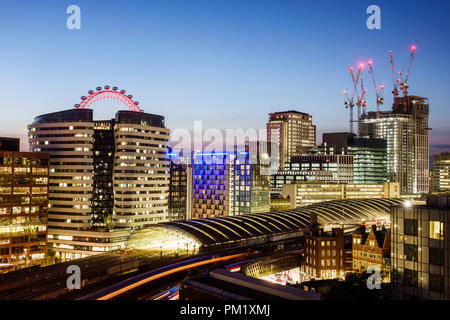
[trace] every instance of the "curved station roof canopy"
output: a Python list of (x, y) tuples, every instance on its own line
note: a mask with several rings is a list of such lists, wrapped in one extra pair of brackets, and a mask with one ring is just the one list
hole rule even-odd
[[(340, 224), (354, 224), (390, 216), (390, 206), (404, 203), (403, 199), (348, 199), (325, 202), (290, 210), (265, 213), (191, 220), (162, 223), (134, 232), (130, 237), (127, 248), (148, 249), (154, 247), (160, 247), (166, 249), (172, 245), (181, 249), (188, 250), (203, 247), (236, 247), (242, 245), (250, 245), (265, 242), (268, 236), (279, 236), (296, 233), (308, 227), (311, 214), (316, 213), (318, 221), (321, 225)], [(162, 241), (165, 245), (158, 244)]]

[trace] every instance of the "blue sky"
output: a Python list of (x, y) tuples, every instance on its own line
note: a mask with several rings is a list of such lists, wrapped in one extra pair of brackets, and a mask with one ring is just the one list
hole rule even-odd
[[(392, 86), (388, 51), (392, 48), (397, 66), (406, 65), (411, 43), (418, 47), (409, 80), (410, 93), (430, 98), (431, 144), (449, 146), (450, 142), (450, 105), (447, 99), (450, 81), (450, 1), (295, 1), (285, 0), (199, 1), (195, 0), (137, 1), (79, 1), (75, 0), (19, 1), (2, 2), (0, 13), (0, 92), (3, 98), (1, 102), (0, 135), (26, 137), (26, 126), (39, 114), (71, 108), (88, 90), (105, 85), (116, 85), (134, 95), (146, 112), (164, 115), (169, 128), (192, 128), (194, 120), (202, 120), (204, 128), (264, 128), (269, 112), (293, 109), (311, 114), (318, 129), (318, 142), (322, 132), (348, 131), (348, 112), (344, 108), (342, 90), (352, 86), (347, 67), (372, 58), (377, 79), (386, 85), (384, 111), (392, 104)], [(81, 30), (67, 30), (66, 25), (66, 9), (71, 3), (81, 7)], [(381, 7), (381, 30), (369, 30), (366, 26), (366, 9), (371, 3)], [(368, 88), (369, 110), (374, 110), (375, 98), (368, 74), (364, 77)], [(95, 108), (101, 117), (110, 118), (114, 114), (100, 105)]]

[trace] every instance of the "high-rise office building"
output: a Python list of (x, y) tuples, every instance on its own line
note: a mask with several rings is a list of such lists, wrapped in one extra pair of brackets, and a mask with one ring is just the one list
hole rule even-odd
[(450, 192), (450, 152), (444, 152), (439, 155), (433, 155), (433, 182), (432, 187), (433, 185), (433, 192)]
[[(278, 153), (279, 167), (281, 170), (284, 166), (284, 163), (290, 161), (291, 156), (298, 155), (305, 153), (306, 151), (314, 148), (316, 144), (316, 126), (312, 124), (312, 116), (308, 114), (292, 110), (289, 111), (279, 112), (269, 114), (269, 121), (266, 126), (267, 130), (267, 141), (271, 141), (278, 145)], [(272, 150), (272, 157), (274, 153), (274, 150)]]
[(387, 169), (387, 143), (385, 139), (369, 138), (357, 138), (355, 134), (344, 132), (340, 132), (336, 133), (323, 133), (323, 146), (327, 149), (333, 149), (336, 154), (345, 154), (353, 156), (354, 183), (361, 184), (372, 184), (385, 182), (388, 180)]
[(19, 152), (19, 139), (5, 138), (0, 138), (0, 273), (6, 271), (38, 264), (43, 264), (47, 255), (47, 230), (48, 196), (49, 155), (44, 153)]
[(417, 194), (428, 193), (429, 189), (429, 147), (428, 126), (429, 104), (427, 98), (415, 96), (408, 96), (406, 97), (400, 97), (395, 99), (392, 112), (380, 112), (382, 113), (370, 112), (363, 115), (360, 120), (360, 129), (359, 136), (364, 137), (373, 137), (387, 140), (387, 161), (388, 177), (389, 181), (396, 181), (400, 183), (403, 194)]
[(192, 183), (192, 166), (188, 164), (171, 162), (170, 163), (170, 177), (168, 205), (169, 211), (169, 219), (172, 221), (191, 219)]
[(193, 181), (192, 214), (192, 218), (205, 218), (221, 216), (229, 216), (265, 212), (270, 212), (270, 180), (268, 175), (263, 171), (268, 165), (259, 161), (253, 162), (251, 157), (248, 152), (236, 153), (198, 153), (193, 155)]
[(354, 184), (374, 184), (386, 182), (388, 180), (387, 169), (387, 145), (386, 140), (371, 138), (354, 138), (349, 145), (347, 154), (353, 156), (354, 172)]
[(63, 260), (76, 258), (121, 248), (128, 234), (130, 229), (142, 228), (148, 225), (168, 220), (168, 207), (167, 203), (169, 179), (167, 155), (167, 145), (169, 130), (165, 128), (163, 116), (131, 111), (118, 111), (114, 120), (94, 121), (92, 109), (72, 109), (38, 116), (29, 127), (30, 150), (50, 153), (49, 212), (49, 241)]
[(435, 299), (450, 300), (450, 294), (450, 216), (450, 194), (428, 196), (426, 205), (413, 205), (409, 202), (391, 208), (391, 223), (392, 233), (391, 242), (392, 286), (394, 299), (403, 299), (426, 300)]

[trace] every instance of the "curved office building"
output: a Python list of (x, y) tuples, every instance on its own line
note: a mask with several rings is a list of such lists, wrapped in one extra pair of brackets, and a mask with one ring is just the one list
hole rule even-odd
[(155, 247), (154, 242), (159, 242), (162, 250), (166, 248), (165, 243), (167, 243), (169, 249), (177, 248), (181, 250), (196, 251), (207, 251), (216, 248), (229, 248), (259, 244), (269, 241), (277, 241), (297, 237), (303, 234), (303, 230), (309, 225), (310, 216), (315, 213), (319, 222), (323, 225), (350, 225), (390, 217), (390, 206), (401, 204), (405, 200), (397, 199), (380, 199), (362, 199), (340, 200), (325, 202), (296, 209), (283, 211), (206, 219), (200, 219), (162, 223), (155, 226), (134, 232), (128, 241), (127, 247), (133, 249), (160, 249)]
[(136, 229), (168, 220), (168, 207), (167, 203), (169, 179), (167, 155), (167, 144), (170, 130), (164, 127), (164, 117), (137, 111), (118, 111), (114, 119), (98, 121), (93, 121), (93, 111), (89, 109), (72, 109), (38, 116), (28, 127), (30, 150), (36, 152), (45, 152), (50, 154), (49, 200), (49, 241), (57, 253), (63, 260), (76, 258), (121, 248), (131, 229)]

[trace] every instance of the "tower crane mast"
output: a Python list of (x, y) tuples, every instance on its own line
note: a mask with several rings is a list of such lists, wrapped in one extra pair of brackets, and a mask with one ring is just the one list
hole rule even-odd
[(368, 62), (369, 67), (369, 71), (367, 71), (371, 74), (372, 82), (374, 87), (376, 98), (376, 107), (377, 117), (379, 116), (380, 110), (384, 102), (383, 92), (384, 88), (384, 85), (380, 84), (379, 89), (378, 88), (376, 82), (374, 73), (373, 68), (373, 62), (374, 61), (370, 60)]
[(365, 65), (361, 64), (360, 64), (355, 78), (355, 76), (354, 71), (352, 66), (349, 67), (350, 72), (353, 84), (353, 91), (350, 99), (347, 89), (344, 91), (345, 101), (345, 106), (349, 109), (350, 117), (350, 132), (354, 134), (353, 123), (355, 122), (354, 117), (353, 110), (355, 106), (354, 99), (356, 94), (356, 96), (357, 100), (356, 105), (358, 108), (358, 122), (361, 115), (361, 111), (360, 110), (362, 103), (362, 98), (364, 95), (364, 89), (362, 89), (362, 95), (361, 97), (359, 96), (358, 87), (357, 87), (360, 77), (362, 69)]
[(393, 91), (392, 91), (394, 99), (394, 104), (399, 94), (399, 88), (403, 93), (403, 97), (405, 100), (408, 94), (407, 88), (408, 89), (407, 81), (410, 74), (412, 63), (415, 57), (416, 46), (412, 45), (410, 48), (410, 54), (407, 65), (406, 72), (401, 71), (397, 72), (399, 77), (396, 79), (395, 75), (394, 62), (393, 57), (392, 50), (390, 50), (390, 59), (392, 71), (393, 83)]
[(404, 78), (402, 72), (398, 73), (400, 74), (400, 88), (403, 92), (403, 96), (406, 97), (407, 95), (407, 91), (408, 87), (407, 82), (410, 72), (412, 63), (413, 62), (414, 56), (416, 50), (416, 46), (412, 45), (410, 49), (411, 51), (406, 71)]

